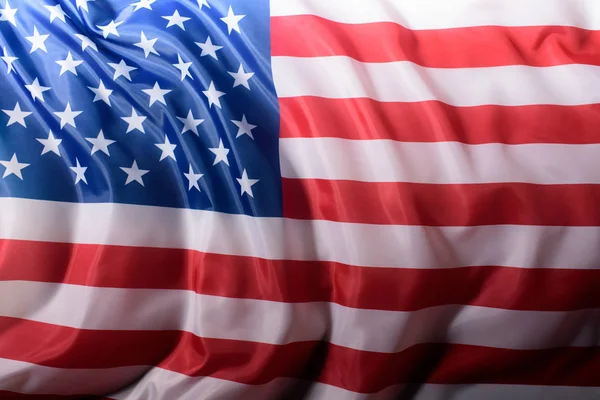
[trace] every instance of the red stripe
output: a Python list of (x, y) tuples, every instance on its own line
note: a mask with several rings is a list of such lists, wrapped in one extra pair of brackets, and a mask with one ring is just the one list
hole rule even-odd
[(324, 262), (276, 261), (254, 258), (217, 255), (178, 249), (169, 249), (67, 244), (0, 240), (0, 280), (25, 280), (75, 284), (101, 287), (179, 289), (232, 298), (249, 298), (285, 302), (308, 302), (328, 301), (356, 308), (408, 311), (444, 304), (463, 304), (519, 310), (569, 310), (600, 307), (600, 296), (596, 295), (600, 284), (600, 270), (530, 269), (487, 266), (430, 270), (360, 267)]
[(401, 141), (422, 142), (456, 141), (470, 144), (493, 143), (519, 144), (528, 143), (566, 143), (573, 144), (600, 143), (600, 136), (597, 128), (600, 124), (600, 104), (575, 106), (537, 105), (512, 107), (491, 105), (471, 107), (456, 107), (433, 101), (412, 103), (385, 103), (367, 99), (328, 99), (312, 97), (279, 98), (281, 114), (281, 138), (306, 137), (332, 137), (361, 140), (386, 139)]
[(376, 63), (407, 60), (426, 67), (445, 68), (485, 67), (513, 65), (548, 66), (570, 64), (585, 64), (600, 65), (600, 32), (565, 26), (537, 26), (515, 27), (488, 26), (427, 30), (411, 30), (391, 22), (384, 22), (361, 24), (346, 24), (308, 15), (271, 18), (271, 43), (273, 56), (317, 57), (334, 56), (348, 56), (360, 61)]
[(0, 390), (0, 399), (5, 400), (27, 399), (28, 400), (93, 400), (105, 400), (103, 399), (99, 399), (98, 396), (84, 395), (79, 394), (75, 395), (60, 395), (38, 394), (31, 394), (19, 393), (8, 391), (4, 391)]
[(600, 226), (600, 185), (585, 184), (561, 185), (541, 185), (521, 183), (455, 184), (444, 185), (412, 183), (385, 183), (308, 179), (283, 179), (284, 217), (299, 219), (318, 219), (345, 222), (377, 224), (442, 226), (467, 226), (504, 224), (574, 226)]
[(217, 339), (200, 338), (184, 332), (166, 331), (99, 331), (83, 330), (9, 318), (0, 318), (0, 329), (4, 332), (0, 347), (0, 357), (58, 368), (107, 368), (125, 366), (153, 365), (190, 376), (206, 376), (248, 384), (265, 384), (279, 377), (310, 379), (359, 392), (376, 392), (395, 384), (424, 382), (444, 384), (477, 383), (483, 382), (512, 384), (596, 386), (600, 364), (600, 348), (566, 348), (522, 351), (474, 346), (439, 344), (418, 345), (397, 353), (389, 354), (360, 351), (321, 342), (304, 342), (280, 345)]
[(598, 385), (597, 370), (600, 365), (600, 348), (562, 348), (558, 349), (521, 351), (473, 346), (438, 344), (417, 345), (403, 352), (390, 354), (359, 352), (334, 346), (328, 346), (327, 358), (318, 379), (322, 382), (361, 392), (376, 392), (395, 384), (424, 382), (442, 384), (470, 384), (485, 383), (574, 386), (594, 386)]

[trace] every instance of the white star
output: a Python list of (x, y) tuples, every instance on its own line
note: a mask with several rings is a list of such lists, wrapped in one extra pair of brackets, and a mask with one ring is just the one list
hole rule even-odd
[(197, 46), (198, 46), (202, 49), (201, 56), (205, 56), (209, 55), (215, 59), (215, 60), (219, 60), (218, 59), (216, 52), (217, 51), (223, 48), (223, 46), (213, 45), (212, 40), (210, 36), (208, 36), (206, 41), (203, 43), (199, 42), (195, 42)]
[(85, 175), (87, 168), (88, 167), (82, 167), (79, 162), (77, 158), (76, 159), (76, 166), (74, 167), (70, 167), (71, 170), (76, 173), (75, 179), (75, 183), (73, 184), (77, 185), (80, 181), (83, 181), (87, 185), (87, 181)]
[(38, 98), (44, 103), (44, 99), (43, 94), (46, 91), (51, 90), (51, 87), (45, 87), (40, 85), (37, 77), (33, 82), (33, 83), (29, 85), (25, 85), (26, 89), (28, 89), (34, 101)]
[(1, 110), (10, 117), (8, 122), (6, 126), (9, 126), (15, 123), (18, 123), (24, 127), (26, 127), (25, 117), (31, 116), (32, 112), (26, 112), (22, 111), (18, 102), (17, 102), (15, 106), (14, 110)]
[(218, 148), (209, 148), (210, 151), (215, 154), (215, 159), (213, 165), (213, 166), (218, 164), (219, 162), (223, 162), (227, 165), (229, 166), (228, 155), (230, 151), (230, 149), (225, 148), (223, 145), (222, 139), (220, 139), (219, 146)]
[(12, 174), (16, 176), (20, 179), (23, 180), (22, 174), (21, 170), (29, 166), (30, 164), (23, 163), (19, 163), (15, 152), (10, 161), (0, 161), (0, 162), (6, 169), (3, 175), (4, 179)]
[(246, 170), (244, 168), (243, 173), (241, 179), (240, 178), (236, 178), (241, 187), (241, 196), (243, 196), (245, 192), (246, 193), (251, 197), (253, 197), (252, 186), (259, 182), (259, 180), (257, 179), (250, 179), (247, 174)]
[(35, 139), (39, 142), (44, 145), (44, 147), (41, 153), (41, 155), (43, 155), (49, 152), (52, 152), (56, 154), (60, 157), (61, 156), (59, 148), (59, 146), (62, 141), (62, 139), (56, 139), (51, 131), (50, 131), (47, 139)]
[(143, 8), (147, 9), (152, 10), (152, 9), (151, 5), (157, 0), (141, 0), (139, 1), (130, 5), (135, 6), (134, 13), (142, 8)]
[(55, 62), (62, 67), (60, 71), (59, 76), (62, 76), (65, 72), (69, 71), (70, 72), (77, 76), (77, 74), (76, 67), (82, 64), (84, 62), (81, 60), (74, 60), (70, 51), (69, 51), (65, 60), (60, 60)]
[(171, 64), (175, 67), (181, 72), (181, 81), (182, 81), (187, 77), (188, 77), (193, 80), (193, 78), (189, 70), (193, 63), (191, 62), (184, 63), (183, 60), (179, 54), (178, 55), (178, 63), (176, 64)]
[(223, 92), (217, 91), (214, 85), (213, 81), (211, 81), (210, 85), (208, 90), (202, 92), (207, 97), (209, 104), (209, 108), (214, 104), (221, 109), (220, 98), (226, 94)]
[(145, 58), (147, 58), (151, 53), (160, 56), (158, 52), (155, 50), (154, 46), (158, 38), (151, 39), (147, 39), (143, 31), (141, 33), (141, 38), (139, 43), (134, 44), (134, 46), (138, 47), (144, 50)]
[(143, 125), (142, 125), (144, 121), (145, 121), (147, 117), (138, 115), (135, 109), (132, 106), (132, 113), (131, 117), (122, 117), (122, 119), (128, 123), (128, 128), (126, 133), (128, 133), (136, 129), (143, 133), (145, 133)]
[(176, 157), (174, 153), (174, 149), (178, 146), (174, 144), (171, 144), (167, 136), (165, 134), (165, 143), (159, 143), (154, 145), (160, 149), (161, 149), (162, 153), (159, 161), (161, 161), (166, 158), (169, 157), (176, 161)]
[(82, 51), (85, 51), (87, 47), (89, 47), (96, 51), (98, 51), (97, 45), (90, 39), (86, 36), (81, 34), (75, 34), (75, 35), (82, 43)]
[(254, 139), (252, 132), (252, 130), (256, 128), (257, 126), (248, 123), (244, 114), (241, 121), (232, 120), (233, 123), (239, 128), (237, 134), (236, 138), (240, 138), (239, 137), (245, 134), (249, 136), (250, 138)]
[(4, 56), (0, 57), (7, 65), (8, 66), (7, 73), (7, 74), (11, 72), (11, 71), (15, 71), (14, 68), (13, 63), (18, 60), (18, 58), (13, 56), (9, 56), (8, 53), (6, 46), (5, 48), (4, 46), (3, 51)]
[(95, 95), (93, 102), (99, 101), (103, 101), (110, 106), (111, 106), (109, 96), (112, 94), (113, 90), (110, 90), (105, 87), (101, 79), (98, 88), (90, 87), (88, 87)]
[(103, 36), (106, 40), (110, 34), (112, 34), (116, 36), (120, 36), (117, 30), (117, 27), (121, 25), (123, 21), (115, 23), (115, 21), (114, 20), (109, 23), (109, 24), (101, 26), (102, 25), (97, 25), (98, 28), (102, 30)]
[(189, 171), (188, 173), (184, 173), (184, 176), (188, 179), (189, 183), (188, 191), (189, 190), (190, 192), (192, 188), (196, 188), (200, 192), (200, 188), (198, 183), (199, 179), (203, 177), (205, 175), (201, 174), (195, 174), (193, 170), (191, 163), (189, 166)]
[(250, 87), (248, 81), (254, 74), (255, 73), (251, 72), (246, 73), (243, 68), (243, 64), (240, 64), (240, 66), (237, 72), (228, 72), (228, 74), (232, 76), (235, 80), (233, 86), (234, 88), (240, 85), (244, 86), (245, 87), (250, 90)]
[(45, 44), (45, 40), (47, 40), (49, 36), (49, 34), (41, 35), (39, 33), (36, 26), (34, 26), (34, 31), (32, 36), (29, 36), (25, 38), (32, 43), (32, 47), (30, 51), (30, 54), (39, 49), (47, 53), (47, 50)]
[(143, 89), (142, 91), (148, 95), (150, 96), (149, 105), (150, 106), (151, 106), (157, 101), (165, 105), (167, 105), (165, 101), (164, 96), (172, 91), (172, 90), (161, 89), (157, 81), (155, 84), (153, 88), (151, 89)]
[(201, 10), (203, 6), (207, 6), (205, 7), (210, 8), (210, 6), (207, 1), (208, 0), (197, 0), (198, 5)]
[(6, 5), (4, 9), (0, 9), (0, 21), (7, 21), (11, 23), (16, 27), (16, 23), (15, 16), (18, 9), (13, 9), (11, 8), (8, 0), (7, 0)]
[(52, 6), (46, 5), (45, 7), (49, 12), (50, 10), (50, 22), (52, 22), (57, 18), (61, 20), (62, 22), (66, 22), (65, 18), (66, 16), (68, 17), (63, 10), (60, 4), (56, 4), (58, 5)]
[(108, 63), (108, 65), (114, 69), (115, 69), (115, 74), (114, 72), (113, 80), (116, 80), (118, 77), (123, 76), (128, 80), (131, 81), (130, 71), (131, 72), (138, 69), (135, 67), (128, 66), (123, 59), (122, 59), (119, 64), (113, 63)]
[(221, 20), (227, 24), (228, 29), (228, 33), (231, 34), (232, 30), (234, 30), (241, 34), (240, 29), (238, 24), (240, 20), (244, 18), (246, 16), (244, 15), (236, 15), (234, 14), (231, 6), (229, 8), (228, 14), (226, 17), (220, 18)]
[(134, 160), (131, 168), (121, 167), (121, 169), (128, 175), (125, 184), (126, 185), (134, 181), (138, 182), (140, 185), (144, 186), (142, 177), (150, 171), (148, 170), (143, 170), (139, 169), (136, 161)]
[(191, 19), (192, 18), (186, 17), (181, 17), (177, 9), (172, 16), (162, 16), (162, 18), (168, 20), (167, 28), (176, 25), (180, 27), (181, 29), (185, 31), (184, 22), (185, 22)]
[(88, 8), (87, 2), (94, 1), (96, 0), (76, 0), (76, 4), (78, 9), (81, 8), (85, 10), (87, 12), (89, 11)]
[(202, 119), (194, 119), (193, 115), (191, 110), (190, 109), (186, 118), (178, 117), (177, 117), (180, 121), (184, 123), (184, 126), (181, 133), (182, 134), (186, 132), (191, 130), (192, 131), (198, 136), (199, 136), (197, 126), (201, 124), (206, 120)]
[(76, 128), (76, 125), (74, 119), (82, 113), (81, 111), (72, 111), (69, 101), (67, 104), (64, 112), (54, 112), (54, 114), (60, 118), (60, 127), (62, 130), (66, 124), (70, 125)]
[(98, 138), (84, 138), (88, 141), (93, 144), (91, 151), (91, 156), (98, 151), (103, 151), (106, 155), (111, 156), (109, 151), (108, 146), (116, 142), (114, 140), (110, 140), (105, 138), (102, 130), (101, 129), (97, 137)]

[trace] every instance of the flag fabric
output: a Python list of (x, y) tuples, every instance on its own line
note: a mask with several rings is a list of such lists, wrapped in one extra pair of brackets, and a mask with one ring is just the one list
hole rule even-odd
[(593, 0), (0, 0), (0, 365), (0, 399), (264, 399), (365, 400), (592, 399), (600, 396), (600, 3)]

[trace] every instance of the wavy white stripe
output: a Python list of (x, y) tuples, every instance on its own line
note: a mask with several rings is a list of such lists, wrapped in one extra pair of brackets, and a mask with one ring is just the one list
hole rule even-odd
[[(169, 399), (186, 400), (259, 399), (277, 399), (281, 398), (283, 391), (296, 383), (294, 379), (280, 378), (263, 385), (250, 385), (209, 377), (190, 377), (170, 371), (158, 368), (154, 368), (143, 377), (136, 385), (109, 396), (113, 399), (118, 400), (164, 400)], [(341, 392), (339, 388), (331, 387), (333, 393)]]
[(304, 58), (298, 57), (277, 56), (272, 58), (272, 64), (275, 87), (280, 98), (304, 96), (315, 96), (327, 98), (368, 98), (384, 102), (414, 102), (438, 100), (454, 106), (499, 105), (515, 106), (534, 104), (573, 105), (600, 103), (600, 92), (588, 89), (592, 87), (600, 87), (600, 66), (572, 64), (547, 67), (509, 66), (478, 68), (426, 68), (407, 61), (383, 63), (364, 63), (342, 56)]
[[(329, 343), (358, 350), (392, 353), (423, 343), (449, 343), (511, 349), (541, 349), (565, 346), (600, 346), (597, 329), (600, 318), (600, 310), (558, 311), (549, 312), (508, 310), (473, 306), (447, 305), (406, 312), (348, 308), (334, 303), (289, 303), (200, 295), (189, 291), (105, 288), (26, 281), (0, 282), (0, 291), (7, 300), (0, 303), (0, 316), (26, 319), (51, 324), (91, 330), (180, 330), (190, 332), (201, 337), (278, 344), (326, 339)], [(508, 335), (506, 327), (511, 327)]]
[[(17, 393), (58, 395), (91, 394), (105, 395), (116, 400), (197, 400), (248, 399), (277, 399), (284, 389), (298, 381), (287, 378), (281, 378), (262, 385), (250, 385), (209, 377), (191, 377), (164, 369), (147, 366), (95, 369), (63, 369), (37, 365), (25, 362), (0, 358), (0, 390), (12, 391)], [(328, 393), (352, 393), (332, 386)], [(314, 398), (326, 399), (318, 393)]]
[[(312, 386), (306, 397), (307, 400), (388, 400), (402, 398), (408, 398), (408, 392), (413, 400), (504, 400), (508, 399), (515, 400), (523, 400), (542, 399), (547, 400), (582, 399), (590, 399), (600, 396), (600, 388), (596, 387), (539, 386), (535, 385), (474, 384), (470, 385), (423, 384), (418, 386), (418, 390), (414, 392), (414, 387), (404, 392), (404, 385), (393, 386), (374, 394), (357, 393), (333, 386), (318, 383)], [(399, 397), (402, 393), (404, 396)]]
[(510, 26), (545, 25), (574, 26), (589, 29), (600, 29), (600, 2), (593, 0), (455, 0), (450, 1), (430, 0), (404, 0), (400, 1), (388, 0), (271, 0), (271, 16), (314, 15), (338, 22), (349, 23), (395, 22), (411, 29), (438, 29), (489, 25)]
[(280, 140), (281, 164), (282, 176), (287, 178), (310, 179), (349, 180), (372, 182), (408, 182), (438, 184), (452, 184), (518, 182), (541, 184), (600, 184), (600, 145), (528, 144), (517, 145), (491, 144), (469, 145), (456, 142), (434, 142), (430, 143), (400, 142), (388, 140), (352, 140), (333, 138), (291, 138)]
[(507, 266), (529, 268), (600, 269), (600, 254), (597, 250), (600, 239), (600, 227), (579, 227), (502, 225), (467, 227), (436, 227), (357, 224), (328, 221), (307, 221), (276, 218), (256, 218), (240, 215), (221, 214), (216, 212), (113, 204), (75, 204), (11, 198), (0, 198), (0, 239), (7, 239), (170, 248), (182, 248), (205, 252), (276, 259), (333, 261), (358, 266), (412, 268), (448, 268), (466, 266)]
[(76, 394), (101, 394), (120, 390), (124, 387), (134, 382), (147, 371), (151, 368), (144, 366), (125, 367), (104, 369), (63, 369), (43, 366), (15, 360), (0, 358), (0, 390), (11, 391), (19, 393), (63, 395)]
[[(0, 375), (6, 378), (0, 380), (0, 390), (4, 390), (30, 394), (56, 394), (63, 395), (87, 393), (105, 394), (116, 400), (154, 400), (175, 399), (179, 400), (256, 399), (279, 398), (284, 389), (288, 389), (298, 382), (291, 379), (281, 378), (262, 385), (249, 385), (208, 377), (191, 377), (159, 368), (139, 367), (131, 367), (104, 369), (60, 369), (0, 358)], [(570, 399), (577, 400), (592, 399), (600, 396), (600, 387), (576, 387), (486, 384), (466, 385), (448, 385), (422, 384), (413, 398), (417, 400), (504, 400), (508, 398), (515, 400), (543, 399), (548, 400)], [(320, 383), (313, 383), (306, 397), (307, 400), (392, 400), (404, 389), (401, 385), (388, 388), (381, 392), (374, 394), (357, 393), (333, 386)], [(22, 381), (27, 379), (27, 384), (23, 386)], [(64, 385), (66, 378), (70, 384)]]
[[(117, 400), (149, 400), (176, 399), (180, 400), (215, 399), (260, 399), (275, 398), (287, 388), (289, 390), (296, 382), (291, 379), (281, 378), (264, 385), (252, 386), (225, 381), (209, 377), (192, 378), (155, 368), (141, 380), (141, 384), (110, 396)], [(591, 399), (600, 394), (600, 387), (581, 387), (489, 384), (457, 385), (422, 384), (417, 392), (411, 398), (415, 400), (503, 400), (529, 400), (533, 399), (556, 400), (569, 399), (577, 400)], [(395, 400), (405, 387), (401, 385), (390, 387), (380, 392), (371, 394), (353, 392), (335, 386), (314, 382), (304, 397), (307, 400)]]

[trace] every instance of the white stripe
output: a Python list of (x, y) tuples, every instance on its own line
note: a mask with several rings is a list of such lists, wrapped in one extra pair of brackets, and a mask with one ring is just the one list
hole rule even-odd
[[(208, 377), (191, 377), (159, 368), (152, 368), (144, 374), (148, 367), (130, 367), (103, 369), (60, 369), (0, 358), (0, 390), (31, 394), (105, 394), (116, 400), (156, 400), (175, 399), (179, 400), (256, 399), (280, 399), (284, 393), (295, 394), (296, 385), (307, 384), (286, 378), (280, 378), (263, 385), (249, 385)], [(508, 399), (517, 400), (592, 399), (600, 396), (600, 387), (576, 387), (486, 384), (468, 385), (448, 385), (422, 384), (412, 398), (416, 400), (503, 400)], [(306, 400), (386, 400), (398, 398), (405, 388), (401, 385), (394, 386), (375, 394), (357, 393), (333, 386), (314, 382), (306, 395)], [(120, 389), (130, 384), (126, 389)]]
[[(558, 311), (549, 312), (508, 310), (473, 306), (449, 305), (427, 308), (416, 311), (394, 311), (355, 309), (332, 303), (289, 303), (200, 295), (189, 291), (103, 288), (38, 282), (6, 281), (0, 283), (0, 291), (7, 300), (0, 303), (0, 316), (26, 319), (45, 323), (82, 329), (101, 330), (178, 330), (190, 332), (200, 337), (258, 342), (272, 344), (325, 340), (336, 345), (358, 350), (394, 353), (422, 343), (447, 343), (522, 350), (551, 348), (565, 346), (599, 346), (600, 342), (597, 329), (600, 318), (600, 310)], [(510, 335), (505, 328), (510, 326)]]
[(426, 384), (419, 384), (408, 388), (402, 385), (393, 386), (374, 394), (357, 393), (333, 386), (317, 383), (311, 387), (306, 397), (307, 400), (385, 400), (409, 398), (415, 400), (496, 400), (542, 400), (590, 399), (600, 397), (600, 388), (595, 387), (551, 386), (520, 385), (485, 384), (461, 385)]
[[(406, 386), (400, 385), (394, 386), (377, 393), (358, 393), (318, 382), (312, 382), (304, 398), (308, 400), (388, 400), (408, 397), (408, 393), (412, 394), (410, 398), (416, 400), (532, 400), (593, 399), (600, 394), (600, 387), (582, 387), (490, 384), (458, 385), (420, 384), (415, 392), (406, 390)], [(174, 399), (182, 400), (237, 399), (281, 399), (286, 394), (296, 395), (299, 382), (291, 379), (279, 378), (267, 384), (253, 386), (220, 380), (210, 377), (188, 377), (154, 367), (136, 386), (110, 396), (117, 400), (151, 400)]]
[(332, 261), (359, 266), (413, 268), (448, 268), (470, 266), (502, 266), (531, 268), (600, 269), (600, 254), (597, 250), (600, 239), (600, 227), (579, 227), (503, 225), (464, 227), (439, 227), (354, 224), (325, 221), (306, 221), (275, 218), (257, 218), (204, 211), (112, 204), (75, 204), (11, 198), (0, 198), (0, 238), (5, 239), (173, 248), (182, 248), (204, 252), (275, 259)]
[(600, 103), (600, 91), (589, 90), (600, 85), (600, 66), (575, 64), (545, 67), (507, 66), (480, 68), (426, 68), (407, 61), (383, 63), (364, 63), (342, 56), (304, 58), (278, 56), (271, 59), (275, 86), (279, 97), (317, 96), (327, 98), (369, 98), (384, 102), (414, 102), (438, 100), (454, 106), (470, 106), (491, 104), (513, 106), (533, 104), (576, 105)]
[(124, 367), (104, 369), (63, 369), (43, 366), (15, 360), (0, 358), (0, 390), (11, 391), (16, 393), (65, 395), (76, 394), (104, 394), (119, 390), (126, 385), (135, 381), (151, 367), (143, 366)]
[(369, 182), (406, 182), (436, 184), (456, 184), (518, 182), (540, 184), (600, 184), (600, 145), (531, 144), (509, 145), (495, 143), (489, 144), (471, 145), (455, 142), (401, 142), (389, 140), (353, 140), (334, 138), (289, 138), (280, 140), (281, 172), (283, 177), (305, 179), (351, 180)]
[(285, 386), (292, 384), (295, 380), (282, 378), (260, 386), (254, 386), (208, 377), (191, 377), (171, 371), (149, 366), (142, 366), (96, 369), (63, 369), (44, 366), (8, 359), (0, 358), (0, 390), (12, 391), (17, 393), (34, 394), (67, 395), (88, 394), (106, 395), (118, 400), (189, 400), (244, 399), (248, 398), (259, 399), (275, 399)]
[[(273, 400), (282, 398), (282, 394), (296, 383), (294, 379), (280, 378), (263, 385), (250, 385), (209, 377), (191, 377), (159, 368), (154, 368), (133, 386), (122, 391), (109, 396), (116, 400), (195, 400), (250, 399)], [(334, 392), (340, 391), (334, 387)]]
[(308, 14), (316, 15), (336, 22), (350, 23), (395, 22), (411, 29), (436, 29), (491, 25), (508, 26), (551, 25), (574, 26), (589, 29), (600, 29), (600, 3), (595, 0), (456, 0), (449, 1), (431, 0), (369, 0), (271, 0), (271, 16), (303, 15)]

